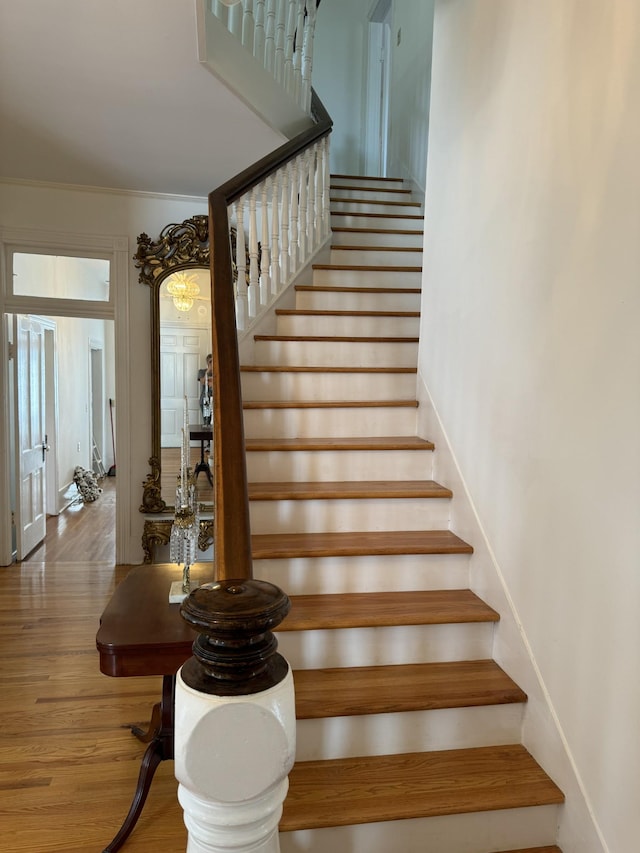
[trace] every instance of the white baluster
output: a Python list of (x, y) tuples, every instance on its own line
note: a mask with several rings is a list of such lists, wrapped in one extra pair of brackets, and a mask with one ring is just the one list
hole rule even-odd
[(280, 222), (280, 208), (279, 204), (280, 190), (280, 175), (277, 171), (273, 176), (271, 211), (272, 218), (271, 261), (271, 292), (274, 296), (278, 294), (280, 289), (281, 273), (280, 246), (279, 228)]
[(254, 55), (264, 67), (265, 32), (265, 0), (256, 0), (255, 19), (255, 24)]
[(276, 16), (276, 0), (268, 0), (266, 10), (265, 41), (265, 55), (264, 62), (265, 68), (269, 73), (273, 74), (275, 65), (275, 38)]
[(324, 209), (322, 205), (323, 174), (322, 167), (322, 142), (316, 142), (315, 149), (316, 172), (315, 176), (316, 180), (316, 236), (315, 238), (316, 246), (321, 246), (324, 239)]
[(316, 227), (317, 213), (316, 208), (317, 164), (318, 160), (317, 155), (317, 146), (315, 145), (309, 149), (309, 165), (308, 176), (309, 186), (308, 193), (309, 197), (308, 204), (308, 249), (311, 254), (315, 250), (317, 242), (316, 235)]
[(253, 10), (253, 6), (254, 0), (244, 0), (243, 4), (244, 10), (242, 28), (242, 43), (244, 47), (252, 53), (253, 53), (255, 25)]
[(302, 90), (300, 106), (307, 112), (310, 110), (311, 95), (311, 78), (315, 25), (317, 8), (316, 4), (316, 0), (307, 0), (306, 6), (307, 10), (307, 16), (305, 21), (304, 34), (302, 68)]
[(287, 285), (289, 281), (289, 226), (289, 172), (286, 165), (282, 171), (282, 200), (281, 223), (281, 285)]
[(228, 28), (229, 22), (229, 7), (224, 3), (219, 0), (213, 0), (212, 7), (213, 14), (219, 19), (224, 26)]
[(269, 267), (270, 267), (269, 224), (268, 190), (271, 184), (271, 178), (267, 178), (261, 185), (261, 231), (262, 235), (261, 239), (260, 268), (260, 305), (265, 306), (269, 303), (271, 286)]
[(322, 141), (320, 149), (323, 178), (323, 198), (322, 211), (323, 215), (322, 234), (323, 240), (329, 236), (331, 230), (330, 211), (330, 138), (328, 134)]
[(275, 60), (274, 75), (276, 80), (282, 85), (284, 77), (284, 53), (285, 31), (286, 0), (279, 0), (277, 7), (276, 24), (275, 49)]
[(245, 201), (242, 197), (236, 204), (236, 259), (235, 259), (237, 271), (236, 294), (236, 318), (238, 331), (246, 328), (248, 317), (248, 297), (246, 277), (246, 252), (244, 222), (244, 209)]
[(293, 59), (294, 43), (296, 20), (296, 7), (298, 0), (288, 0), (288, 4), (286, 20), (285, 37), (284, 62), (284, 74), (283, 83), (285, 90), (292, 95), (294, 91), (293, 66)]
[(294, 83), (293, 94), (297, 103), (301, 104), (302, 82), (302, 67), (303, 45), (303, 39), (305, 19), (304, 11), (305, 7), (305, 0), (297, 0), (297, 18), (295, 36), (294, 71)]
[(291, 195), (290, 218), (290, 272), (292, 275), (296, 273), (298, 268), (298, 252), (299, 230), (299, 170), (297, 159), (290, 163), (291, 179)]
[(255, 318), (258, 312), (259, 298), (259, 269), (258, 246), (257, 213), (257, 209), (256, 190), (252, 189), (249, 195), (249, 290), (248, 309), (250, 318)]
[(300, 166), (300, 192), (299, 215), (299, 258), (300, 266), (303, 266), (306, 261), (309, 243), (308, 238), (307, 199), (308, 198), (307, 189), (309, 178), (309, 152), (305, 151), (299, 158)]
[(242, 40), (242, 35), (243, 17), (244, 15), (242, 2), (239, 2), (234, 5), (229, 7), (228, 14), (228, 27), (231, 33), (241, 42)]

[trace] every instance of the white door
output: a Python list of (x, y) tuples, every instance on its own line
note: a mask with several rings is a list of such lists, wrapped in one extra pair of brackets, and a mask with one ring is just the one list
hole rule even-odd
[(160, 337), (161, 420), (161, 448), (180, 447), (182, 438), (182, 428), (184, 420), (184, 397), (188, 399), (188, 415), (190, 424), (199, 424), (201, 420), (199, 401), (200, 386), (197, 379), (198, 369), (206, 366), (202, 353), (208, 352), (211, 347), (209, 328), (185, 327), (163, 324)]
[(20, 562), (46, 537), (46, 513), (45, 508), (46, 494), (45, 461), (47, 446), (45, 419), (45, 341), (44, 329), (41, 323), (29, 316), (14, 315), (15, 367), (15, 387), (17, 391), (17, 399), (15, 433), (17, 489), (16, 500), (16, 524), (17, 558)]

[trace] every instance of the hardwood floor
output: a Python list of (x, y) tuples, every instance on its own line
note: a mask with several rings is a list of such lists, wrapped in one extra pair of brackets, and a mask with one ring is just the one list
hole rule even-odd
[[(76, 506), (49, 522), (46, 542), (20, 564), (0, 569), (0, 678), (2, 685), (0, 707), (2, 738), (0, 742), (0, 817), (3, 853), (100, 853), (116, 833), (130, 805), (145, 745), (128, 733), (127, 724), (148, 721), (152, 705), (160, 698), (161, 678), (110, 678), (100, 673), (95, 638), (101, 613), (114, 588), (129, 568), (114, 566), (115, 481), (103, 480), (104, 493), (95, 503)], [(171, 761), (160, 764), (139, 823), (123, 849), (128, 853), (173, 853), (186, 848), (186, 835), (176, 794), (177, 785)]]

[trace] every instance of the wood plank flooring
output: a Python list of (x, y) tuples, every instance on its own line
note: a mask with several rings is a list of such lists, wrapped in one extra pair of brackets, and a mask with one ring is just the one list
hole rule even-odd
[[(95, 638), (102, 610), (128, 567), (114, 567), (115, 480), (105, 479), (103, 494), (95, 503), (75, 506), (55, 519), (49, 519), (47, 540), (22, 563), (0, 569), (0, 722), (0, 819), (3, 853), (99, 853), (116, 833), (129, 807), (145, 747), (127, 731), (128, 722), (146, 722), (162, 688), (160, 678), (110, 678), (100, 673)], [(186, 848), (186, 835), (178, 802), (172, 762), (165, 762), (159, 767), (140, 821), (124, 849), (128, 853), (175, 853)]]

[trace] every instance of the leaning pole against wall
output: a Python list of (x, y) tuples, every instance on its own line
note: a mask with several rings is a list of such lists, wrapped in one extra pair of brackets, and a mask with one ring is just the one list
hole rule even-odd
[(179, 783), (178, 794), (188, 832), (187, 853), (279, 853), (278, 825), (295, 755), (295, 705), (293, 679), (289, 664), (277, 651), (277, 642), (272, 631), (287, 615), (291, 601), (280, 589), (265, 581), (249, 580), (226, 580), (205, 585), (193, 591), (181, 605), (181, 616), (200, 633), (193, 645), (193, 655), (177, 674), (175, 704), (175, 774)]

